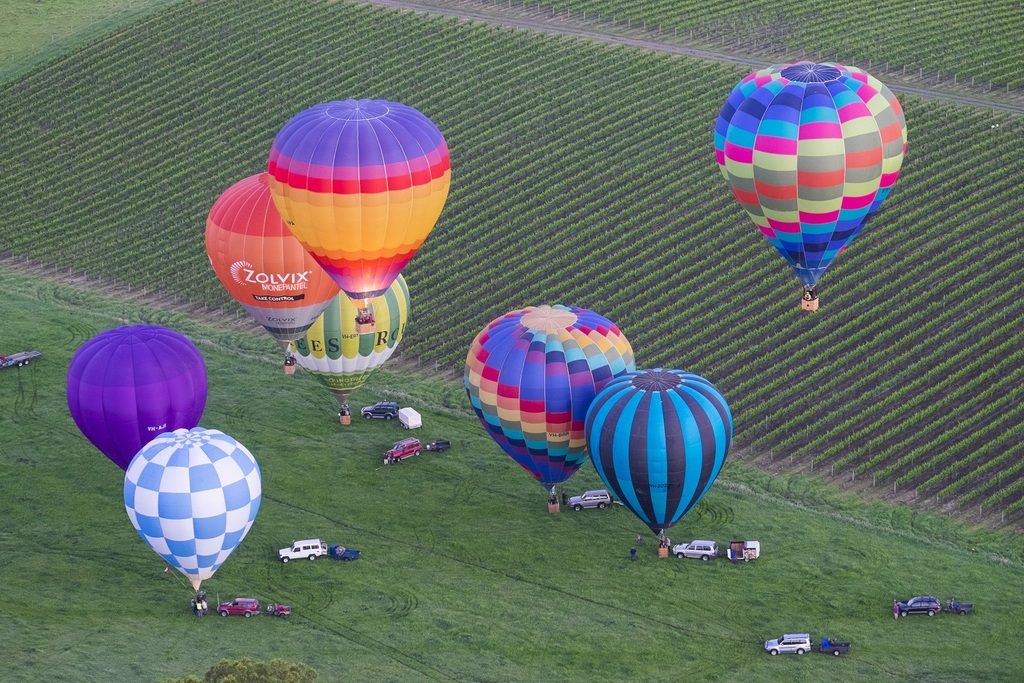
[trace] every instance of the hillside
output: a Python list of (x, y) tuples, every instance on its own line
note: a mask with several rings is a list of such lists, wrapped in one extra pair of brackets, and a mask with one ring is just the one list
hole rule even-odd
[[(151, 680), (202, 672), (221, 657), (291, 658), (311, 664), (324, 679), (538, 681), (600, 676), (634, 680), (723, 679), (813, 681), (826, 676), (851, 681), (927, 677), (934, 680), (1004, 680), (1024, 664), (1020, 649), (1003, 647), (1017, 636), (1019, 614), (1004, 598), (1024, 588), (1024, 547), (1020, 536), (974, 528), (902, 506), (864, 502), (798, 476), (768, 476), (732, 460), (706, 500), (671, 530), (672, 539), (751, 537), (763, 542), (763, 558), (747, 565), (656, 559), (651, 538), (633, 562), (627, 552), (642, 525), (624, 509), (548, 515), (541, 490), (488, 440), (466, 408), (461, 388), (396, 369), (379, 375), (353, 399), (357, 406), (387, 395), (423, 409), (424, 436), (445, 435), (455, 444), (448, 454), (424, 454), (399, 466), (381, 467), (380, 452), (401, 434), (395, 424), (359, 422), (344, 430), (333, 420), (333, 399), (308, 376), (282, 377), (271, 338), (200, 323), (191, 318), (0, 269), (0, 287), (6, 292), (4, 340), (44, 351), (44, 359), (24, 369), (0, 371), (0, 552), (6, 614), (0, 625), (5, 681), (68, 680)], [(292, 621), (210, 617), (197, 622), (188, 611), (189, 589), (136, 536), (121, 505), (122, 473), (80, 436), (67, 413), (63, 388), (67, 363), (78, 344), (102, 329), (137, 320), (169, 325), (193, 337), (207, 360), (210, 394), (202, 425), (225, 430), (253, 450), (263, 472), (264, 503), (251, 533), (207, 586), (213, 599), (247, 595), (290, 603), (296, 611)], [(763, 639), (794, 629), (853, 639), (855, 650), (849, 657), (770, 658), (760, 650)], [(968, 617), (942, 615), (892, 622), (890, 600), (923, 592), (974, 600), (979, 611)], [(310, 534), (357, 547), (364, 557), (355, 563), (274, 561), (275, 549)], [(593, 468), (585, 467), (571, 482), (570, 491), (598, 484)]]
[(617, 322), (633, 343), (641, 366), (674, 365), (700, 373), (720, 386), (736, 412), (737, 443), (752, 452), (892, 488), (984, 516), (1018, 519), (1024, 510), (1024, 403), (1016, 377), (1024, 366), (1022, 257), (1014, 236), (1024, 202), (1011, 169), (1024, 165), (1021, 117), (905, 96), (911, 150), (892, 198), (822, 281), (823, 310), (811, 317), (796, 312), (797, 284), (733, 202), (711, 155), (711, 123), (742, 68), (346, 3), (268, 3), (259, 14), (241, 2), (184, 3), (4, 87), (0, 123), (9, 134), (11, 179), (0, 210), (18, 218), (5, 226), (1, 249), (141, 287), (156, 288), (237, 315), (206, 263), (201, 236), (205, 215), (219, 191), (262, 167), (273, 133), (294, 111), (333, 97), (390, 97), (414, 104), (439, 124), (452, 148), (453, 191), (438, 226), (407, 271), (417, 324), (403, 343), (406, 353), (457, 374), (472, 336), (495, 316), (522, 305), (563, 302), (591, 307)]

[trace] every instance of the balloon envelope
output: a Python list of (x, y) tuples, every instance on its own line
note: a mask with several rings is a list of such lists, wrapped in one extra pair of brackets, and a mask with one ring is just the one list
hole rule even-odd
[(266, 173), (260, 173), (241, 180), (224, 191), (212, 206), (206, 222), (205, 243), (210, 263), (222, 285), (270, 334), (280, 341), (292, 341), (304, 333), (338, 291), (338, 287), (292, 234), (281, 218), (271, 198)]
[(898, 178), (906, 148), (907, 132), (902, 106), (888, 88), (861, 69), (835, 64), (802, 63), (772, 66), (749, 74), (734, 87), (717, 118), (714, 139), (716, 158), (737, 202), (746, 210), (756, 226), (784, 258), (807, 288), (813, 287), (838, 254), (856, 238), (868, 214), (878, 210)]
[(176, 331), (157, 325), (140, 324), (121, 327), (103, 332), (86, 342), (75, 353), (68, 368), (67, 401), (72, 418), (88, 440), (122, 469), (126, 468), (139, 449), (160, 433), (197, 426), (203, 411), (207, 395), (206, 369), (201, 354), (189, 339)]
[(593, 401), (586, 416), (586, 439), (595, 468), (616, 499), (620, 500), (656, 533), (674, 524), (707, 493), (723, 465), (732, 439), (733, 424), (730, 410), (723, 396), (711, 383), (697, 375), (678, 370), (656, 369), (625, 374), (609, 382)]
[(467, 356), (464, 383), (471, 405), (489, 434), (498, 445), (546, 489), (566, 480), (585, 462), (584, 421), (588, 407), (598, 391), (613, 378), (634, 368), (633, 351), (627, 339), (611, 321), (590, 310), (563, 305), (543, 306), (514, 311), (492, 321), (474, 339)]
[(335, 396), (342, 406), (347, 400), (348, 395), (363, 385), (371, 373), (391, 357), (403, 337), (410, 310), (409, 292), (404, 278), (399, 275), (383, 296), (370, 300), (376, 316), (376, 331), (360, 334), (355, 328), (356, 307), (344, 294), (335, 296), (304, 336), (295, 342), (295, 357), (298, 365), (316, 376)]
[(124, 503), (129, 518), (141, 538), (169, 564), (184, 574), (197, 590), (201, 581), (211, 577), (245, 537), (252, 525), (261, 504), (261, 477), (258, 465), (250, 452), (233, 438), (217, 430), (198, 427), (190, 430), (181, 429), (159, 435), (140, 450), (127, 469), (124, 484)]
[(283, 126), (273, 141), (268, 163), (271, 191), (279, 210), (294, 234), (351, 299), (360, 300), (382, 295), (422, 244), (440, 215), (448, 193), (451, 173), (448, 147), (442, 134), (426, 116), (408, 105), (384, 100), (347, 100), (322, 103), (300, 112)]

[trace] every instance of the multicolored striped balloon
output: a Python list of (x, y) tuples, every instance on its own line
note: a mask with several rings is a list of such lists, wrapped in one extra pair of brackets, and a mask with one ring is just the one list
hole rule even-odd
[(615, 377), (634, 369), (633, 351), (627, 339), (611, 321), (590, 310), (562, 305), (541, 305), (511, 312), (491, 322), (474, 339), (467, 355), (464, 383), (470, 402), (486, 430), (501, 448), (548, 490), (572, 476), (586, 460), (583, 428), (587, 409), (597, 392)]
[(286, 348), (289, 342), (303, 335), (327, 304), (338, 292), (338, 287), (292, 234), (281, 218), (271, 198), (267, 174), (259, 173), (237, 182), (222, 193), (212, 206), (206, 223), (205, 244), (210, 263), (222, 285), (250, 314), (263, 327)]
[(733, 435), (732, 415), (724, 397), (710, 382), (700, 376), (680, 370), (656, 369), (629, 373), (614, 379), (596, 396), (587, 413), (585, 429), (586, 439), (594, 466), (614, 497), (620, 500), (654, 532), (659, 533), (674, 524), (706, 495), (723, 466)]
[(186, 576), (197, 591), (202, 581), (212, 576), (245, 537), (253, 524), (261, 503), (262, 489), (260, 469), (251, 453), (233, 438), (217, 430), (197, 427), (190, 430), (178, 429), (158, 436), (141, 449), (128, 466), (124, 479), (123, 498), (128, 517), (141, 538), (162, 558)]
[(346, 296), (338, 294), (328, 305), (303, 338), (298, 339), (294, 346), (297, 364), (317, 377), (338, 400), (339, 406), (344, 407), (350, 394), (364, 384), (371, 373), (391, 357), (403, 337), (410, 310), (409, 292), (404, 278), (400, 274), (383, 296), (371, 300), (377, 320), (376, 331), (361, 334), (356, 330), (355, 307)]
[(734, 86), (717, 119), (714, 138), (717, 162), (735, 197), (759, 229), (795, 271), (807, 291), (815, 296), (817, 282), (836, 256), (857, 237), (867, 216), (878, 210), (898, 178), (907, 143), (907, 128), (901, 105), (888, 88), (861, 69), (836, 64), (803, 62), (776, 66), (751, 73)]
[(302, 111), (284, 125), (273, 141), (268, 164), (271, 191), (278, 209), (297, 238), (349, 297), (357, 302), (383, 295), (432, 230), (446, 201), (451, 177), (449, 151), (443, 135), (428, 118), (411, 106), (384, 100), (344, 100), (319, 104)]

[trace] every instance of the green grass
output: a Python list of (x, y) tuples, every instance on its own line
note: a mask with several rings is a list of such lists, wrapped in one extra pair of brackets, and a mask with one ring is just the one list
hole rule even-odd
[[(634, 563), (626, 558), (640, 524), (625, 508), (548, 515), (541, 489), (492, 444), (471, 414), (460, 386), (405, 372), (381, 372), (352, 399), (355, 406), (388, 396), (418, 407), (424, 415), (423, 437), (448, 436), (455, 446), (446, 454), (424, 454), (398, 466), (381, 467), (381, 452), (404, 433), (393, 423), (359, 421), (344, 430), (335, 423), (333, 399), (309, 376), (282, 377), (271, 338), (210, 327), (178, 314), (149, 309), (0, 269), (0, 287), (4, 292), (4, 350), (40, 349), (46, 356), (29, 368), (0, 370), (0, 580), (4, 588), (4, 617), (0, 625), (5, 680), (149, 681), (203, 671), (223, 657), (286, 658), (309, 663), (327, 680), (394, 680), (550, 681), (596, 677), (606, 680), (935, 680), (1010, 681), (1024, 663), (1020, 648), (1006, 647), (1019, 635), (1020, 611), (1012, 599), (1024, 589), (1024, 544), (1020, 536), (978, 529), (901, 506), (865, 502), (802, 477), (767, 475), (731, 460), (707, 500), (669, 532), (674, 539), (756, 537), (763, 543), (763, 559), (746, 565), (656, 559), (650, 538)], [(184, 581), (162, 573), (163, 563), (135, 535), (121, 504), (122, 473), (81, 437), (67, 413), (63, 390), (67, 364), (78, 345), (102, 329), (137, 320), (169, 325), (195, 339), (208, 364), (209, 400), (201, 425), (225, 430), (250, 448), (262, 465), (264, 504), (249, 537), (206, 586), (215, 599), (246, 595), (291, 603), (293, 619), (192, 618)], [(802, 631), (854, 640), (854, 652), (844, 660), (818, 656), (770, 658), (759, 650), (761, 641), (783, 631)], [(890, 599), (922, 592), (974, 601), (978, 612), (968, 617), (911, 618), (895, 624), (889, 615)], [(360, 548), (365, 556), (355, 563), (274, 561), (275, 551), (296, 537), (316, 536)], [(570, 483), (570, 491), (600, 484), (587, 466)]]
[(0, 249), (192, 298), (234, 316), (239, 310), (214, 277), (202, 248), (202, 225), (215, 197), (234, 181), (263, 168), (273, 134), (294, 112), (316, 101), (339, 97), (388, 97), (415, 104), (436, 121), (453, 149), (453, 192), (437, 227), (407, 269), (417, 323), (403, 342), (403, 351), (448, 368), (460, 369), (472, 337), (495, 316), (524, 305), (562, 302), (593, 308), (617, 322), (633, 343), (640, 365), (682, 367), (710, 378), (735, 409), (738, 444), (880, 481), (992, 511), (1022, 512), (1024, 471), (1004, 462), (1019, 439), (1012, 426), (1024, 423), (1024, 394), (1016, 377), (1024, 366), (1019, 320), (1024, 316), (1023, 258), (1016, 237), (1024, 200), (1012, 169), (1024, 166), (1024, 122), (1021, 117), (905, 96), (911, 147), (899, 183), (883, 209), (823, 279), (821, 312), (809, 317), (796, 312), (797, 281), (736, 205), (712, 160), (711, 130), (718, 107), (743, 70), (737, 67), (345, 3), (269, 2), (255, 12), (248, 2), (177, 4), (118, 37), (98, 43), (0, 88), (0, 127), (8, 133), (8, 186), (0, 196), (0, 214), (18, 217), (4, 226)]
[(137, 21), (178, 0), (0, 0), (0, 17), (4, 18), (0, 26), (0, 83), (10, 80), (40, 63), (54, 58), (107, 36), (123, 26)]

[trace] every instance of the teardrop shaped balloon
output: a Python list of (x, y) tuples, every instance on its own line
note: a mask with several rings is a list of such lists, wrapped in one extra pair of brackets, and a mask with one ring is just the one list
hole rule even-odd
[(543, 305), (513, 311), (492, 321), (474, 339), (467, 355), (464, 383), (471, 405), (488, 433), (500, 447), (547, 490), (571, 477), (585, 461), (584, 421), (588, 407), (598, 392), (615, 377), (635, 369), (631, 344), (613, 322), (591, 310), (563, 305)]
[(260, 173), (238, 181), (222, 193), (212, 206), (206, 222), (205, 243), (208, 257), (218, 279), (231, 296), (286, 349), (290, 342), (302, 336), (338, 291), (338, 287), (293, 235), (281, 218), (271, 197), (266, 174)]
[(243, 445), (219, 430), (198, 427), (190, 430), (180, 429), (159, 435), (140, 450), (127, 469), (124, 483), (123, 498), (128, 517), (141, 538), (170, 565), (185, 575), (197, 591), (202, 580), (209, 579), (238, 546), (250, 530), (261, 503), (261, 472), (253, 456)]
[(594, 466), (614, 497), (621, 501), (656, 534), (674, 524), (707, 493), (723, 466), (733, 435), (732, 415), (724, 397), (710, 382), (700, 376), (680, 370), (655, 369), (624, 374), (609, 382), (593, 401), (587, 413), (585, 430), (587, 443)]
[(429, 234), (442, 211), (450, 186), (450, 158), (446, 141), (434, 123), (413, 107), (386, 100), (344, 100), (317, 104), (297, 114), (283, 126), (274, 139), (268, 161), (271, 192), (279, 210), (296, 237), (362, 311), (368, 310), (369, 299), (383, 295)]
[(207, 395), (207, 381), (204, 360), (196, 347), (185, 335), (158, 325), (139, 324), (120, 327), (100, 333), (78, 348), (69, 364), (66, 391), (69, 410), (75, 423), (88, 440), (123, 470), (142, 447), (160, 433), (197, 426), (203, 411)]
[(343, 294), (335, 296), (304, 336), (295, 343), (295, 357), (299, 366), (316, 376), (336, 398), (342, 411), (347, 411), (347, 396), (363, 385), (373, 371), (385, 363), (392, 355), (403, 338), (410, 310), (409, 292), (404, 278), (400, 275), (391, 285), (384, 295), (370, 300), (377, 317), (376, 331), (360, 334), (355, 323), (356, 306)]
[(804, 286), (803, 309), (817, 310), (817, 282), (839, 253), (857, 237), (869, 215), (878, 210), (896, 182), (906, 150), (907, 128), (901, 104), (886, 86), (861, 69), (838, 64), (801, 62), (774, 66), (751, 73), (734, 86), (717, 119), (714, 138), (716, 158), (737, 202), (745, 209), (756, 226), (792, 268)]

